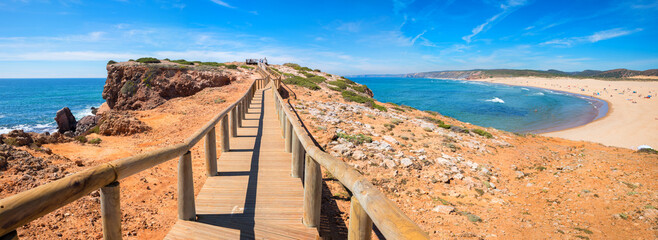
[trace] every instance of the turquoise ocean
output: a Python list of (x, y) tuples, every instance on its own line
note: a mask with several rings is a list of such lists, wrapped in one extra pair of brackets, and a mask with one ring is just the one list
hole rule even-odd
[(57, 111), (64, 107), (69, 107), (74, 115), (78, 120), (87, 115), (91, 115), (90, 107), (99, 107), (104, 101), (101, 95), (105, 82), (105, 78), (74, 78), (72, 79), (61, 78), (57, 79), (0, 79), (0, 133), (5, 133), (15, 129), (22, 129), (26, 131), (41, 132), (52, 132), (57, 128), (54, 118)]
[[(471, 81), (411, 78), (353, 78), (358, 83), (365, 84), (373, 90), (376, 99), (382, 102), (391, 102), (411, 106), (421, 110), (431, 110), (459, 120), (481, 126), (516, 132), (528, 132), (537, 133), (560, 130), (585, 124), (603, 116), (607, 113), (607, 104), (603, 101), (584, 96), (536, 88), (520, 87)], [(104, 101), (101, 96), (105, 78), (69, 79), (60, 79), (0, 79), (0, 133), (5, 133), (13, 129), (38, 132), (53, 132), (57, 128), (54, 120), (55, 112), (64, 107), (69, 107), (77, 119), (91, 114), (90, 108), (100, 106)]]
[(422, 110), (431, 110), (460, 121), (486, 127), (491, 127), (511, 132), (528, 133), (540, 133), (561, 130), (586, 124), (607, 114), (608, 107), (606, 102), (592, 97), (545, 89), (460, 80), (431, 79), (417, 78), (350, 78), (356, 82), (367, 85), (373, 92), (377, 100), (381, 102), (390, 102), (409, 106)]

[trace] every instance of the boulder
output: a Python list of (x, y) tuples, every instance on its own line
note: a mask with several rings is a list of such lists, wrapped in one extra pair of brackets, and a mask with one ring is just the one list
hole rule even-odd
[(92, 128), (96, 126), (101, 116), (97, 115), (91, 115), (83, 117), (77, 124), (76, 127), (75, 135), (81, 135), (85, 133)]
[(68, 107), (65, 107), (56, 112), (56, 116), (54, 120), (55, 120), (58, 126), (58, 130), (60, 133), (64, 133), (68, 131), (75, 131), (76, 125), (76, 120), (75, 118)]
[(362, 160), (366, 158), (367, 157), (365, 153), (364, 152), (360, 150), (357, 150), (352, 153), (352, 157), (357, 160)]

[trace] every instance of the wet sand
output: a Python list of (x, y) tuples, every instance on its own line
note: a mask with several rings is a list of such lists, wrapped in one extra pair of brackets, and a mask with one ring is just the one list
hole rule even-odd
[[(607, 81), (592, 79), (555, 78), (521, 77), (514, 78), (495, 78), (476, 80), (486, 82), (523, 86), (536, 87), (595, 97), (608, 102), (608, 111), (607, 115), (583, 126), (552, 132), (543, 133), (542, 135), (553, 137), (559, 137), (572, 140), (581, 140), (601, 143), (605, 145), (635, 149), (640, 145), (648, 145), (654, 148), (658, 148), (658, 97), (658, 81)], [(652, 98), (646, 98), (649, 94)]]

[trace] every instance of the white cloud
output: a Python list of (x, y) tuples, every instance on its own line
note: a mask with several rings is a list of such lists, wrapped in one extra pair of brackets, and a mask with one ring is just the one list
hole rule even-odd
[(603, 40), (614, 38), (631, 34), (637, 32), (644, 30), (640, 28), (632, 30), (625, 30), (618, 28), (615, 29), (613, 29), (597, 32), (592, 35), (587, 37), (588, 40), (593, 43)]
[(235, 7), (221, 0), (211, 0), (212, 2), (225, 7), (230, 8), (235, 8)]
[(508, 0), (506, 4), (501, 4), (500, 7), (503, 11), (495, 15), (488, 19), (483, 23), (477, 26), (471, 30), (472, 33), (461, 38), (468, 43), (470, 43), (474, 37), (483, 31), (488, 27), (490, 28), (492, 26), (498, 21), (504, 19), (508, 15), (515, 11), (518, 7), (522, 6), (527, 2), (524, 0)]
[(414, 37), (411, 41), (411, 45), (414, 45), (417, 40), (418, 39), (428, 31), (426, 30), (423, 31), (423, 32)]
[(566, 47), (570, 47), (577, 44), (584, 43), (595, 43), (604, 40), (615, 38), (632, 34), (644, 30), (641, 28), (630, 30), (625, 30), (621, 28), (617, 28), (613, 29), (607, 30), (597, 32), (591, 35), (582, 37), (575, 37), (559, 39), (555, 39), (544, 42), (539, 45), (557, 45)]

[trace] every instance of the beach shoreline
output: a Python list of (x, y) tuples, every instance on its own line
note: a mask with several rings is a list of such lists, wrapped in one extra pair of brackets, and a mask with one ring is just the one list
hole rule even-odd
[[(561, 130), (541, 133), (541, 135), (552, 137), (558, 137), (573, 140), (591, 141), (606, 145), (634, 149), (641, 145), (658, 146), (658, 115), (654, 112), (658, 107), (658, 102), (655, 97), (658, 92), (658, 81), (606, 81), (594, 79), (554, 78), (524, 77), (516, 77), (512, 78), (493, 78), (468, 80), (511, 85), (516, 86), (533, 87), (575, 94), (595, 98), (606, 102), (608, 106), (607, 114), (586, 124)], [(649, 94), (653, 98), (645, 98)]]

